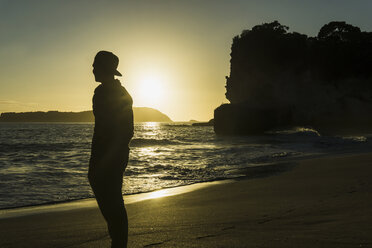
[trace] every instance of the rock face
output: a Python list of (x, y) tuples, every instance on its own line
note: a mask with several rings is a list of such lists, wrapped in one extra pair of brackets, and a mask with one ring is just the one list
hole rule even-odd
[(192, 126), (214, 126), (214, 119), (211, 119), (207, 122), (198, 122), (192, 123)]
[(317, 37), (308, 37), (302, 34), (288, 32), (288, 28), (276, 22), (256, 26), (249, 30), (243, 31), (241, 35), (234, 38), (231, 50), (231, 57), (230, 74), (226, 79), (226, 97), (232, 104), (222, 105), (215, 110), (214, 125), (217, 134), (258, 134), (273, 128), (296, 126), (310, 126), (322, 133), (356, 133), (372, 129), (372, 32), (363, 32), (357, 27), (341, 22), (332, 22), (322, 27)]
[(287, 125), (287, 120), (291, 117), (291, 113), (284, 109), (270, 108), (253, 108), (248, 105), (240, 104), (223, 104), (215, 110), (214, 115), (214, 129), (217, 134), (234, 135), (251, 135), (260, 134), (274, 127), (281, 127)]
[[(10, 112), (6, 113), (2, 113), (0, 117), (0, 122), (94, 122), (94, 116), (92, 111), (75, 112), (62, 112), (54, 111), (42, 112), (30, 112), (16, 113)], [(152, 108), (142, 107), (133, 107), (134, 115), (134, 122), (172, 122), (172, 120), (166, 115), (157, 110)]]

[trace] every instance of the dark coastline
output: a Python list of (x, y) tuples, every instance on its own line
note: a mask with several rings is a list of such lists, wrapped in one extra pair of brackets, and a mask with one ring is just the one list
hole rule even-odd
[[(49, 111), (47, 112), (38, 111), (34, 112), (22, 112), (18, 113), (12, 112), (7, 112), (1, 113), (0, 118), (0, 122), (94, 122), (94, 116), (92, 111), (70, 112)], [(134, 115), (134, 122), (173, 122), (168, 116), (157, 110), (152, 108), (142, 107), (133, 107)]]

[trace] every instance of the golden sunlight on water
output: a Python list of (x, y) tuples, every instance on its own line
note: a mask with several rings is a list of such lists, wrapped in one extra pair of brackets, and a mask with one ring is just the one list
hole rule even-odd
[(156, 148), (152, 147), (144, 147), (140, 149), (139, 148), (138, 154), (141, 156), (155, 157), (154, 158), (159, 154), (156, 152)]
[(159, 123), (157, 122), (145, 122), (142, 127), (143, 135), (148, 136), (155, 136), (159, 135), (159, 129), (161, 128)]
[(160, 126), (160, 123), (158, 122), (146, 122), (145, 124), (144, 122), (143, 128), (146, 129), (154, 129), (152, 128), (156, 127)]
[(169, 196), (170, 194), (169, 190), (158, 190), (160, 191), (151, 192), (147, 198), (148, 199), (160, 198), (161, 197)]

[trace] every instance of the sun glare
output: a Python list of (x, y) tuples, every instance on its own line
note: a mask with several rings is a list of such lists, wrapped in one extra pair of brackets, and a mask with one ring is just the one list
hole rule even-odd
[(164, 98), (165, 91), (164, 84), (164, 78), (156, 74), (148, 74), (143, 76), (143, 78), (139, 80), (138, 95), (138, 104), (149, 107), (155, 107), (159, 106), (162, 102)]
[(159, 191), (155, 191), (151, 193), (150, 194), (148, 197), (148, 199), (160, 198), (163, 197), (168, 196), (168, 194), (167, 190), (157, 190)]

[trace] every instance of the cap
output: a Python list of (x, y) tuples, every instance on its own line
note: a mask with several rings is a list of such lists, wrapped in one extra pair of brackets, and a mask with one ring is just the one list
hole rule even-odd
[(106, 71), (111, 73), (111, 71), (114, 75), (121, 76), (123, 75), (117, 70), (117, 67), (119, 63), (119, 59), (116, 55), (111, 52), (107, 51), (100, 51), (95, 55), (93, 66), (97, 68), (100, 68)]

